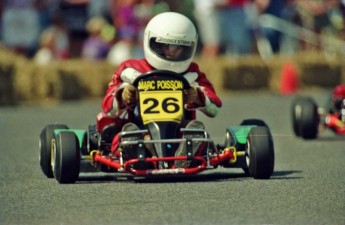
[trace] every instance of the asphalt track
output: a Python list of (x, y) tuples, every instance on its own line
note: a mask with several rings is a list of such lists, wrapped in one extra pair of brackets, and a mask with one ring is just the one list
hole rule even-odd
[[(275, 171), (270, 180), (257, 180), (244, 176), (240, 169), (217, 169), (204, 172), (196, 176), (170, 179), (128, 179), (124, 175), (81, 174), (78, 183), (60, 186), (56, 180), (46, 178), (40, 170), (38, 159), (38, 139), (40, 131), (46, 124), (60, 122), (74, 128), (86, 129), (89, 124), (93, 123), (100, 108), (100, 99), (68, 102), (49, 106), (34, 106), (0, 107), (0, 140), (1, 146), (0, 169), (0, 224), (32, 224), (36, 225), (45, 224), (63, 225), (70, 224), (222, 224), (329, 224), (340, 225), (345, 223), (345, 137), (335, 137), (331, 132), (323, 132), (317, 140), (307, 141), (295, 137), (292, 132), (290, 113), (290, 104), (294, 96), (283, 96), (262, 92), (238, 92), (222, 95), (224, 106), (218, 117), (214, 119), (201, 117), (216, 143), (223, 143), (226, 126), (239, 124), (243, 118), (260, 118), (267, 122), (274, 136), (275, 156)], [(311, 93), (320, 104), (326, 100), (326, 91)]]

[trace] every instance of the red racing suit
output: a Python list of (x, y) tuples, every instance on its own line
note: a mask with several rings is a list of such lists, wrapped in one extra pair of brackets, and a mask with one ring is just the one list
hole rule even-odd
[(335, 132), (335, 133), (345, 135), (345, 125), (344, 121), (342, 121), (340, 113), (336, 113), (332, 114), (329, 114), (325, 117), (324, 122), (324, 124)]
[[(130, 122), (134, 117), (134, 111), (135, 105), (124, 105), (121, 100), (122, 91), (125, 86), (133, 83), (133, 82), (139, 75), (155, 70), (145, 59), (130, 59), (121, 63), (113, 75), (107, 89), (106, 94), (102, 101), (102, 106), (103, 112), (97, 116), (97, 129), (100, 133), (104, 128), (110, 124), (122, 127), (126, 122)], [(206, 115), (210, 117), (215, 117), (222, 105), (221, 99), (217, 96), (213, 86), (202, 71), (201, 72), (197, 64), (193, 62), (183, 75), (192, 86), (196, 88), (199, 93), (202, 105), (188, 104), (185, 105), (185, 114), (187, 120), (192, 120), (196, 118), (196, 114), (195, 110), (198, 109)]]

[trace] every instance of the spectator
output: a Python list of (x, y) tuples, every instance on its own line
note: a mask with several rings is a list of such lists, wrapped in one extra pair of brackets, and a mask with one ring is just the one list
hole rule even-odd
[(200, 38), (203, 45), (201, 52), (201, 56), (204, 58), (213, 58), (218, 55), (220, 48), (220, 30), (219, 17), (218, 12), (215, 7), (217, 0), (205, 0), (201, 1), (197, 0), (194, 0), (194, 15), (198, 26), (197, 26), (200, 34)]
[(68, 32), (62, 20), (60, 12), (56, 11), (52, 18), (52, 24), (40, 34), (40, 46), (38, 50), (35, 55), (34, 60), (37, 64), (42, 65), (47, 64), (54, 60), (63, 60), (68, 59), (70, 55), (69, 52), (69, 43)]
[(20, 0), (4, 0), (3, 5), (3, 11), (1, 21), (0, 19), (1, 24), (2, 32), (1, 30), (3, 44), (8, 48), (19, 54), (29, 57), (31, 57), (35, 51), (37, 47), (38, 43), (37, 41), (39, 36), (40, 28), (38, 13), (35, 7), (35, 0), (28, 0), (24, 1)]
[[(253, 0), (259, 15), (270, 15), (275, 17), (287, 21), (285, 22), (295, 23), (298, 21), (295, 21), (298, 16), (297, 12), (294, 5), (294, 0)], [(259, 31), (259, 35), (261, 35), (268, 40), (269, 44), (270, 52), (274, 54), (280, 53), (282, 49), (282, 41), (285, 36), (280, 30), (280, 27), (275, 28), (263, 26), (262, 27), (262, 23)], [(290, 42), (290, 48), (292, 48), (292, 42)]]
[[(307, 27), (319, 33), (321, 33), (323, 29), (328, 27), (332, 25), (332, 21), (331, 17), (335, 15), (334, 13), (339, 10), (340, 10), (340, 1), (338, 0), (317, 0), (319, 1), (311, 0), (298, 0), (299, 8), (302, 12), (305, 17), (305, 27)], [(306, 17), (310, 17), (311, 18), (306, 18)]]
[[(311, 30), (315, 31), (318, 35), (318, 37), (325, 34), (340, 38), (342, 39), (342, 37), (344, 30), (343, 3), (339, 0), (320, 0), (316, 1), (312, 0), (297, 0), (298, 8), (300, 12), (303, 17), (303, 26)], [(322, 48), (325, 43), (321, 42), (317, 44)], [(328, 43), (328, 44), (332, 45), (332, 43)]]
[(81, 57), (81, 52), (82, 46), (84, 42), (88, 36), (85, 26), (88, 20), (88, 13), (87, 9), (89, 0), (61, 0), (59, 7), (60, 12), (61, 10), (63, 21), (68, 31), (70, 47), (69, 52), (71, 57)]
[(41, 32), (50, 26), (52, 21), (52, 18), (57, 10), (58, 9), (60, 0), (35, 0), (35, 4), (38, 12), (38, 15), (40, 27), (40, 32)]
[(107, 0), (89, 0), (88, 6), (87, 11), (88, 9), (88, 18), (101, 17), (108, 19), (111, 19), (111, 15), (110, 10), (112, 8), (111, 3), (111, 1)]
[(139, 0), (134, 6), (134, 15), (138, 22), (139, 22), (138, 33), (137, 37), (136, 44), (134, 47), (134, 57), (137, 58), (141, 58), (144, 56), (143, 47), (142, 49), (144, 35), (144, 31), (147, 24), (152, 17), (160, 13), (164, 12), (169, 11), (169, 7), (166, 3), (162, 2), (158, 3), (157, 4), (155, 0)]
[(89, 36), (88, 37), (85, 41), (82, 48), (82, 58), (90, 60), (98, 60), (105, 59), (107, 55), (110, 48), (110, 44), (102, 35), (102, 31), (105, 27), (107, 25), (107, 21), (104, 18), (100, 17), (94, 17), (89, 20), (86, 25)]
[(252, 53), (253, 49), (252, 45), (253, 41), (252, 34), (250, 30), (250, 25), (248, 21), (246, 8), (250, 1), (248, 0), (217, 0), (215, 6), (218, 10), (220, 18), (221, 38), (221, 43), (225, 50), (225, 54), (240, 55), (244, 55)]
[(134, 13), (134, 8), (138, 1), (139, 0), (113, 0), (113, 5), (115, 9), (112, 16), (114, 25), (116, 30), (116, 42), (110, 50), (108, 57), (108, 61), (112, 64), (116, 65), (126, 59), (131, 58), (137, 58), (134, 54), (134, 50), (137, 43), (138, 35), (139, 37), (139, 32), (140, 24)]

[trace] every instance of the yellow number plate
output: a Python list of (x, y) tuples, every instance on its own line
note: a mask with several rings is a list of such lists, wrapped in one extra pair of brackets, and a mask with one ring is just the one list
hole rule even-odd
[(155, 121), (158, 122), (175, 122), (179, 123), (182, 119), (183, 111), (183, 99), (182, 90), (176, 90), (170, 91), (143, 91), (139, 92), (140, 106), (140, 111), (142, 119), (144, 124)]

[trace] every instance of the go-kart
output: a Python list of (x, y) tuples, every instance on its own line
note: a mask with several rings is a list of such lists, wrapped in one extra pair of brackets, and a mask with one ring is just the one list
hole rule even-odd
[[(143, 177), (156, 176), (173, 176), (194, 175), (206, 170), (215, 169), (219, 166), (227, 168), (242, 168), (245, 174), (256, 179), (270, 179), (274, 169), (274, 149), (272, 136), (269, 128), (265, 122), (259, 119), (244, 119), (240, 124), (226, 128), (225, 137), (225, 142), (221, 144), (215, 144), (206, 130), (202, 129), (187, 128), (182, 126), (185, 119), (184, 111), (183, 90), (190, 88), (188, 81), (182, 76), (171, 71), (157, 70), (138, 76), (133, 85), (138, 89), (138, 104), (139, 120), (141, 125), (139, 130), (131, 131), (120, 131), (119, 157), (112, 154), (103, 146), (111, 146), (111, 140), (106, 144), (101, 138), (103, 133), (97, 133), (98, 141), (92, 141), (96, 131), (90, 129), (86, 130), (76, 129), (69, 129), (67, 125), (61, 124), (50, 124), (43, 129), (40, 135), (40, 165), (43, 172), (48, 178), (54, 178), (60, 183), (73, 183), (77, 181), (80, 172), (84, 172), (81, 165), (86, 163), (91, 165), (99, 172), (123, 173), (133, 176)], [(122, 151), (125, 146), (132, 146), (135, 151), (135, 156), (131, 158), (124, 157)], [(185, 144), (187, 154), (182, 156), (175, 156), (175, 152), (180, 144)], [(191, 162), (187, 168), (179, 168), (173, 163), (178, 160)], [(198, 144), (204, 147), (199, 155), (192, 155), (193, 145)], [(134, 140), (129, 138), (141, 134), (150, 137)], [(197, 139), (190, 135), (185, 136), (180, 134), (198, 134)]]
[(292, 101), (291, 110), (293, 129), (295, 135), (304, 139), (314, 139), (318, 137), (320, 131), (329, 130), (336, 134), (345, 135), (345, 124), (339, 113), (335, 112), (330, 109), (326, 109), (318, 106), (314, 99), (308, 96), (298, 96)]

